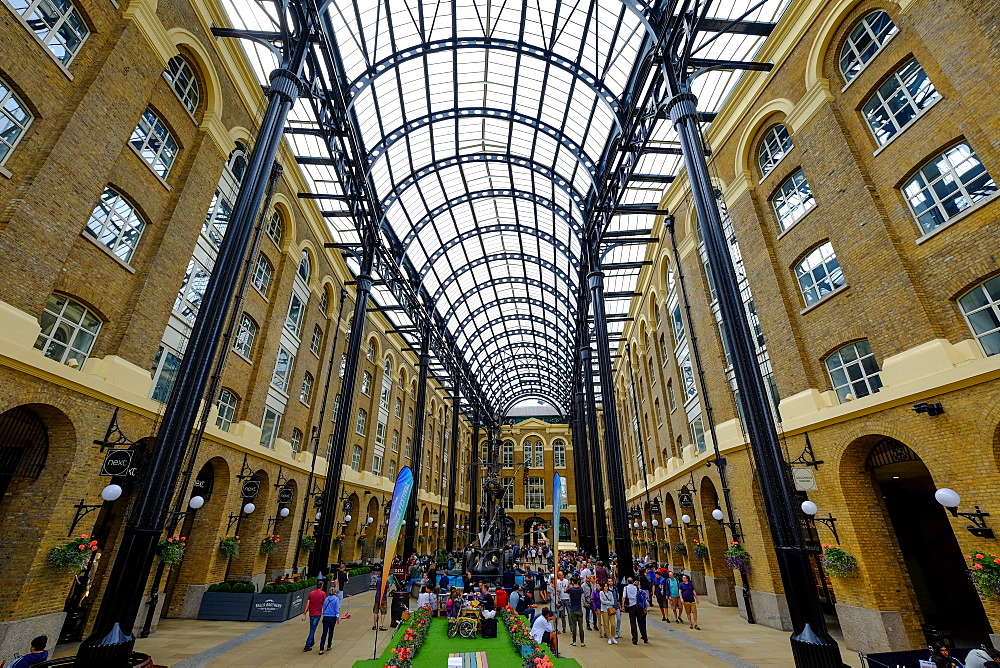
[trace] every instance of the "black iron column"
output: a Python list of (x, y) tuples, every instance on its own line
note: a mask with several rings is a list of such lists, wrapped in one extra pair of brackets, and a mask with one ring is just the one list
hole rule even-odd
[(597, 415), (595, 390), (593, 378), (592, 349), (588, 346), (580, 349), (581, 365), (581, 382), (587, 398), (586, 410), (589, 441), (588, 447), (593, 495), (595, 539), (598, 558), (610, 567), (610, 551), (608, 545), (608, 529), (607, 524), (603, 472), (600, 455), (600, 439)]
[(455, 379), (455, 386), (453, 390), (453, 397), (451, 428), (451, 443), (448, 480), (449, 484), (448, 495), (448, 506), (446, 516), (446, 541), (445, 546), (447, 551), (451, 552), (454, 548), (455, 523), (456, 515), (455, 509), (457, 497), (458, 482), (456, 478), (459, 446), (459, 417), (461, 397), (461, 387), (459, 381)]
[(685, 86), (678, 86), (680, 93), (672, 97), (666, 108), (678, 135), (698, 217), (701, 224), (709, 263), (722, 316), (722, 327), (728, 340), (747, 432), (750, 439), (793, 628), (791, 643), (795, 665), (801, 668), (840, 668), (843, 664), (837, 644), (828, 634), (801, 528), (798, 508), (787, 472), (768, 402), (768, 393), (759, 370), (753, 338), (747, 322), (735, 272), (731, 262), (699, 131), (696, 98)]
[(574, 483), (576, 493), (577, 525), (580, 547), (586, 554), (594, 554), (596, 546), (594, 527), (594, 519), (589, 450), (587, 443), (586, 413), (585, 406), (586, 397), (584, 392), (580, 390), (578, 381), (573, 383), (575, 387), (573, 417), (571, 424), (573, 449)]
[(329, 554), (335, 529), (342, 470), (351, 421), (358, 367), (365, 334), (365, 323), (372, 281), (375, 239), (367, 231), (362, 241), (363, 250), (357, 282), (357, 287), (344, 368), (344, 375), (341, 381), (340, 400), (337, 411), (318, 525), (315, 537), (316, 542), (309, 559), (308, 572), (310, 576), (315, 577), (330, 565)]
[(470, 506), (469, 521), (466, 531), (470, 532), (465, 537), (463, 546), (472, 542), (471, 537), (478, 534), (479, 528), (479, 472), (481, 453), (481, 447), (479, 441), (480, 417), (479, 409), (475, 408), (473, 412), (472, 451), (470, 458), (469, 482), (471, 486), (469, 508)]
[(414, 478), (414, 483), (411, 494), (411, 498), (407, 508), (406, 519), (407, 532), (405, 537), (403, 553), (405, 559), (414, 552), (414, 544), (418, 530), (417, 521), (419, 492), (423, 481), (421, 471), (425, 425), (427, 384), (430, 364), (430, 355), (429, 350), (430, 340), (429, 323), (425, 323), (421, 330), (421, 336), (418, 379), (411, 460), (411, 466)]
[(619, 427), (613, 381), (613, 371), (605, 312), (603, 274), (598, 259), (594, 257), (590, 266), (598, 268), (588, 275), (594, 324), (594, 338), (596, 343), (598, 364), (602, 393), (602, 408), (605, 439), (604, 448), (607, 464), (608, 492), (617, 558), (619, 579), (633, 576), (632, 551), (629, 536), (625, 486)]
[(136, 493), (92, 633), (80, 646), (78, 664), (129, 665), (134, 638), (130, 635), (180, 471), (203, 399), (218, 344), (240, 273), (239, 267), (250, 245), (255, 215), (261, 204), (269, 170), (273, 163), (288, 112), (303, 90), (300, 73), (308, 40), (304, 37), (292, 46), (292, 53), (286, 55), (285, 67), (271, 72), (267, 107), (216, 263), (209, 282), (157, 436), (157, 442), (143, 480)]

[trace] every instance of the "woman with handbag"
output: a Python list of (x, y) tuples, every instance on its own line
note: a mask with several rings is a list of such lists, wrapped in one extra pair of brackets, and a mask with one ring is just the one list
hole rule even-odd
[(609, 644), (617, 644), (615, 629), (617, 616), (616, 599), (613, 586), (610, 582), (606, 582), (604, 585), (600, 586), (600, 603), (601, 637), (607, 638)]

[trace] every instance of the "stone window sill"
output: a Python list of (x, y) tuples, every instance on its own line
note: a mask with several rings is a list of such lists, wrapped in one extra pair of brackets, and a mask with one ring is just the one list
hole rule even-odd
[(895, 141), (909, 129), (931, 109), (944, 98), (939, 94), (937, 98), (921, 110), (893, 135), (888, 141), (877, 148), (873, 153), (873, 157), (877, 156)]
[(819, 306), (828, 302), (835, 296), (847, 290), (850, 286), (845, 283), (824, 296), (818, 301), (801, 310), (800, 311), (800, 315), (804, 315), (809, 312), (810, 312)]
[(999, 197), (1000, 197), (1000, 190), (998, 190), (958, 214), (933, 230), (916, 239), (916, 244), (920, 245), (962, 220)]
[(134, 274), (136, 269), (113, 253), (112, 251), (90, 234), (86, 228), (81, 232), (81, 236), (90, 242), (117, 263), (128, 272)]

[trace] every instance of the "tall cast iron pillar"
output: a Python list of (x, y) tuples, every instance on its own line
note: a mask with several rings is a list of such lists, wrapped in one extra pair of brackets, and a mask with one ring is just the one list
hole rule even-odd
[(596, 399), (593, 378), (592, 349), (588, 346), (580, 348), (582, 389), (586, 391), (586, 405), (587, 429), (589, 441), (588, 448), (593, 496), (595, 539), (598, 558), (606, 565), (610, 566), (610, 551), (608, 547), (608, 531), (605, 513), (605, 496), (600, 454), (600, 440), (596, 406)]
[(372, 283), (371, 273), (373, 269), (375, 240), (368, 231), (363, 239), (363, 250), (356, 292), (343, 376), (340, 389), (340, 401), (337, 409), (331, 450), (320, 511), (320, 517), (315, 537), (316, 543), (309, 560), (308, 573), (314, 577), (328, 567), (333, 534), (336, 523), (340, 493), (341, 475), (351, 421), (358, 367), (364, 338), (367, 309)]
[(479, 493), (480, 489), (479, 474), (481, 451), (479, 440), (480, 418), (479, 408), (474, 408), (472, 424), (472, 449), (469, 467), (470, 500), (469, 505), (470, 509), (469, 520), (466, 530), (465, 544), (472, 542), (471, 537), (477, 534), (479, 530)]
[(419, 491), (422, 484), (422, 458), (425, 426), (427, 385), (430, 362), (430, 353), (429, 349), (430, 341), (430, 322), (425, 322), (421, 329), (418, 379), (413, 436), (411, 463), (414, 481), (406, 514), (406, 524), (407, 530), (404, 541), (403, 558), (408, 558), (414, 551), (414, 545), (418, 531), (417, 520)]
[(165, 410), (152, 456), (129, 513), (92, 633), (81, 645), (77, 657), (78, 665), (129, 666), (134, 640), (131, 634), (171, 501), (213, 366), (213, 360), (240, 274), (240, 265), (251, 243), (255, 217), (260, 205), (289, 110), (305, 89), (300, 77), (308, 42), (306, 35), (291, 42), (281, 67), (271, 73), (267, 105), (245, 175), (236, 200), (229, 226), (202, 301), (200, 310)]
[(734, 269), (731, 263), (698, 126), (697, 98), (685, 87), (674, 84), (673, 89), (681, 91), (669, 100), (666, 109), (678, 135), (698, 217), (702, 227), (710, 269), (714, 278), (724, 331), (728, 340), (747, 432), (757, 466), (762, 493), (793, 628), (791, 642), (795, 665), (801, 668), (841, 668), (843, 664), (837, 644), (828, 634), (798, 515), (798, 507), (790, 483), (771, 412), (768, 406), (768, 393), (761, 376)]
[(594, 336), (597, 348), (598, 368), (601, 382), (604, 431), (605, 437), (604, 450), (607, 463), (608, 495), (611, 506), (611, 518), (614, 530), (615, 550), (617, 555), (619, 579), (634, 576), (631, 544), (629, 536), (625, 486), (620, 437), (612, 373), (612, 365), (604, 300), (603, 271), (597, 258), (593, 258), (591, 266), (597, 268), (588, 275), (594, 324)]
[(460, 384), (456, 378), (453, 393), (453, 401), (452, 410), (450, 455), (448, 479), (449, 483), (448, 496), (448, 505), (446, 517), (446, 548), (449, 553), (454, 549), (455, 523), (456, 514), (455, 509), (457, 497), (458, 482), (456, 476), (459, 445), (459, 418), (461, 391)]
[(575, 381), (573, 418), (571, 423), (574, 473), (574, 484), (576, 496), (578, 541), (582, 550), (591, 555), (596, 547), (594, 528), (593, 504), (590, 477), (589, 450), (587, 443), (585, 400), (585, 394)]

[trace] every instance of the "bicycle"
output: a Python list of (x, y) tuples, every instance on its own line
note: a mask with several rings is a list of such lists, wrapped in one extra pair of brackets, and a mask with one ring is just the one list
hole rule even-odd
[(457, 617), (449, 619), (447, 634), (449, 638), (454, 638), (459, 635), (464, 638), (475, 639), (477, 634), (478, 624), (478, 620), (475, 615), (466, 611), (461, 611)]

